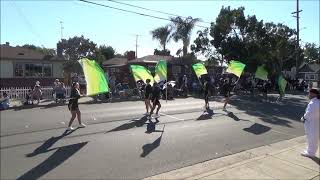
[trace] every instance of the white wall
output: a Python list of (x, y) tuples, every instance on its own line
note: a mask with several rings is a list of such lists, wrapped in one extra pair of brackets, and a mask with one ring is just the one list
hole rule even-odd
[(63, 63), (61, 62), (53, 62), (52, 64), (53, 70), (52, 68), (53, 73), (54, 74), (52, 74), (54, 78), (63, 78)]
[(1, 59), (0, 62), (0, 78), (12, 78), (13, 76), (13, 65), (12, 61), (9, 61)]

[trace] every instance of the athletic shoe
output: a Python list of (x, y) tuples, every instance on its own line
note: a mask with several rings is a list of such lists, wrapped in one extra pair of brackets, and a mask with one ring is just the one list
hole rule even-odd
[(82, 123), (78, 125), (80, 126), (78, 127), (83, 128), (87, 126), (83, 123)]
[(67, 128), (68, 131), (72, 131), (76, 129), (71, 126)]
[(149, 115), (149, 113), (147, 112), (142, 115)]
[(226, 108), (223, 108), (223, 111), (227, 111)]
[(159, 118), (161, 116), (159, 114), (155, 114), (154, 116), (155, 118)]
[(301, 152), (301, 154), (302, 156), (312, 158), (316, 156), (312, 155), (311, 155), (304, 151), (305, 152)]

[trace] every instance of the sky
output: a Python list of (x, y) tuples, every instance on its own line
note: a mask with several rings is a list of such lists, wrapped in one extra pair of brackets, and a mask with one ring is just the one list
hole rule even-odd
[[(158, 40), (153, 40), (150, 31), (161, 26), (167, 25), (170, 21), (156, 19), (89, 4), (83, 2), (70, 0), (62, 1), (36, 0), (32, 1), (18, 0), (1, 0), (1, 44), (8, 42), (13, 46), (27, 44), (32, 44), (49, 48), (56, 48), (56, 44), (61, 38), (61, 26), (60, 21), (63, 21), (63, 38), (67, 39), (71, 37), (83, 35), (99, 45), (109, 45), (115, 48), (116, 52), (121, 54), (130, 50), (135, 50), (136, 46), (136, 35), (138, 35), (138, 57), (142, 57), (148, 55), (152, 55), (155, 48), (161, 49)], [(296, 10), (296, 0), (273, 1), (269, 0), (252, 0), (248, 1), (240, 0), (232, 0), (182, 1), (184, 0), (174, 1), (164, 0), (160, 1), (150, 0), (139, 1), (135, 0), (128, 1), (118, 0), (122, 2), (151, 9), (182, 16), (191, 16), (194, 18), (201, 18), (203, 21), (210, 22), (214, 21), (218, 15), (222, 6), (231, 6), (231, 8), (245, 7), (245, 15), (256, 15), (257, 19), (266, 22), (283, 23), (292, 28), (296, 29), (296, 19), (290, 14)], [(303, 46), (306, 42), (319, 44), (319, 0), (299, 0), (299, 7), (303, 10), (300, 14), (300, 38)], [(164, 18), (168, 18), (168, 15), (158, 13), (127, 6), (104, 0), (94, 1), (95, 2), (106, 5)], [(171, 41), (167, 46), (173, 56), (177, 50), (182, 47), (182, 42), (177, 42)], [(195, 27), (192, 33), (191, 40), (191, 44), (197, 36), (197, 30), (203, 30), (203, 27)], [(210, 27), (210, 23), (199, 23), (198, 25)]]

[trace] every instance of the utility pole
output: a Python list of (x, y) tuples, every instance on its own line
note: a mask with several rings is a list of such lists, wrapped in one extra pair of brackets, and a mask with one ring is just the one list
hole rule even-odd
[(297, 14), (294, 16), (292, 16), (296, 18), (297, 24), (297, 38), (296, 42), (297, 40), (296, 45), (296, 78), (298, 74), (298, 62), (300, 55), (299, 48), (300, 50), (299, 45), (299, 40), (300, 42), (299, 35), (299, 20), (300, 16), (299, 18), (299, 13), (303, 11), (301, 10), (299, 10), (299, 0), (297, 0), (296, 3), (296, 12), (292, 12), (291, 14)]
[(138, 52), (137, 54), (138, 41), (138, 36), (140, 35), (136, 35), (136, 45), (135, 43), (136, 47), (135, 57), (137, 60), (137, 56)]
[(61, 35), (61, 41), (63, 38), (63, 29), (64, 29), (63, 25), (63, 21), (60, 21)]

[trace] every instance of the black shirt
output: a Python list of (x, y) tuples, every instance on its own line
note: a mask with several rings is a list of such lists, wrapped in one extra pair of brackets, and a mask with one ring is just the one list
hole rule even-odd
[(155, 86), (154, 88), (153, 86), (152, 99), (160, 99), (160, 96), (161, 90), (159, 86)]
[(147, 84), (145, 87), (145, 98), (149, 98), (149, 97), (152, 92), (152, 88), (150, 84)]
[(204, 84), (203, 90), (204, 88), (204, 94), (208, 94), (209, 92), (209, 84), (210, 83), (206, 82)]
[(76, 104), (77, 105), (78, 104), (78, 100), (80, 97), (79, 91), (77, 89), (73, 88), (72, 89), (70, 94), (70, 98), (69, 103), (72, 104)]

